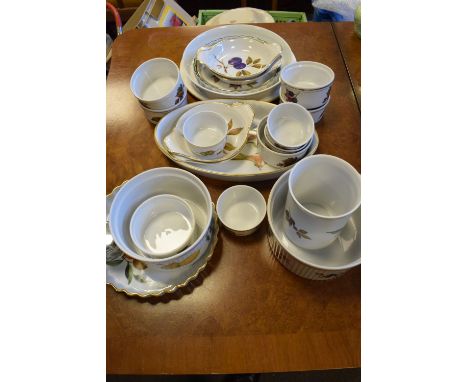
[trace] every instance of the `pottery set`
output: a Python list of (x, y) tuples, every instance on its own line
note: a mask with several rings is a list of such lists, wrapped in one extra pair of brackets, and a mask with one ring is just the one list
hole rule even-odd
[[(218, 219), (229, 233), (239, 237), (254, 234), (268, 215), (268, 242), (273, 256), (289, 270), (303, 277), (320, 280), (335, 278), (360, 263), (360, 175), (348, 162), (330, 155), (314, 155), (319, 145), (319, 138), (315, 125), (321, 118), (331, 99), (330, 93), (335, 74), (328, 66), (315, 62), (297, 62), (288, 44), (272, 31), (249, 25), (228, 25), (205, 31), (191, 41), (185, 50), (179, 67), (166, 58), (157, 58), (146, 61), (135, 70), (130, 83), (131, 89), (149, 120), (157, 125), (154, 130), (155, 145), (166, 157), (185, 170), (174, 168), (157, 168), (143, 172), (123, 184), (109, 196), (108, 224), (112, 245), (108, 246), (108, 278), (115, 289), (142, 296), (157, 295), (173, 291), (198, 275), (212, 255), (217, 240)], [(261, 193), (255, 188), (240, 184), (227, 188), (219, 195), (215, 209), (209, 191), (201, 180), (194, 174), (231, 182), (253, 182), (279, 178), (271, 190), (267, 204)], [(204, 101), (187, 104), (187, 90)], [(268, 102), (279, 97), (281, 102), (278, 106)]]

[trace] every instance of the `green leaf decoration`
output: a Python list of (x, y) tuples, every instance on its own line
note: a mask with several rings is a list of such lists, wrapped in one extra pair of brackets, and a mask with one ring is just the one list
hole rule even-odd
[(244, 129), (241, 127), (237, 127), (239, 128), (233, 128), (229, 129), (227, 135), (237, 135)]
[(261, 67), (262, 68), (263, 68), (267, 65), (262, 64)]
[(236, 148), (234, 145), (229, 142), (226, 142), (225, 147), (224, 145), (224, 150), (232, 151), (233, 150)]
[(125, 270), (125, 275), (128, 281), (128, 284), (130, 284), (133, 278), (133, 271), (132, 264), (128, 262), (126, 267)]
[(253, 61), (251, 57), (249, 56), (246, 61), (247, 66), (248, 65), (252, 63)]
[(110, 266), (116, 266), (122, 263), (123, 261), (123, 259), (119, 258), (121, 259), (118, 259), (106, 261), (106, 264)]
[(262, 67), (261, 64), (253, 64), (255, 65), (250, 65), (253, 67), (259, 69)]
[(253, 63), (254, 64), (256, 64), (260, 62), (261, 60), (261, 58), (258, 58), (254, 60)]
[(230, 119), (227, 125), (229, 131), (232, 127), (233, 125), (233, 121), (234, 120)]
[(243, 70), (239, 71), (236, 73), (236, 77), (240, 77), (242, 75), (242, 71)]
[(233, 160), (247, 160), (247, 158), (248, 156), (242, 153), (237, 154), (234, 158), (230, 158)]
[(134, 274), (134, 278), (141, 283), (147, 283), (148, 281), (148, 277), (146, 275), (142, 275)]
[(242, 70), (243, 74), (246, 76), (251, 75), (251, 72), (250, 72), (246, 70)]
[(143, 270), (147, 268), (147, 266), (144, 262), (134, 259), (133, 261), (133, 265), (136, 269), (141, 270)]
[(205, 156), (209, 156), (214, 154), (215, 152), (212, 150), (207, 150), (209, 151), (201, 152), (200, 155)]

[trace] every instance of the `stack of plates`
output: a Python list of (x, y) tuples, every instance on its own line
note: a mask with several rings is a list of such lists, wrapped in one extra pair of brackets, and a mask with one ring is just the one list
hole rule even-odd
[(279, 74), (281, 68), (296, 61), (295, 57), (286, 41), (273, 32), (260, 27), (249, 25), (226, 25), (204, 32), (190, 42), (185, 49), (180, 65), (180, 72), (184, 83), (191, 94), (202, 100), (225, 98), (259, 100), (268, 102), (277, 98), (279, 94), (280, 79)]

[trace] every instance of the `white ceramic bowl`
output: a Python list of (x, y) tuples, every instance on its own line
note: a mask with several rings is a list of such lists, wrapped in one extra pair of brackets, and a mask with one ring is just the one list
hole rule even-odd
[[(325, 112), (325, 110), (330, 102), (331, 98), (331, 96), (330, 95), (324, 105), (318, 108), (312, 109), (307, 109), (312, 116), (313, 120), (314, 118), (314, 123), (317, 124), (322, 118)], [(280, 103), (284, 103), (289, 102), (284, 99), (282, 94), (280, 92)], [(268, 134), (267, 137), (268, 139)]]
[[(137, 175), (124, 184), (116, 195), (112, 204), (109, 215), (109, 227), (115, 242), (120, 249), (130, 257), (144, 263), (149, 267), (166, 270), (189, 266), (207, 249), (213, 232), (214, 224), (212, 217), (213, 208), (209, 191), (201, 180), (187, 171), (175, 168), (162, 167), (151, 169)], [(144, 201), (153, 196), (163, 194), (172, 194), (187, 200), (194, 214), (196, 223), (194, 239), (192, 244), (187, 248), (173, 256), (162, 259), (151, 258), (145, 255), (136, 247), (131, 238), (130, 231), (130, 220), (136, 208)]]
[(280, 93), (285, 101), (297, 103), (303, 106), (307, 109), (317, 108), (323, 106), (328, 99), (334, 79), (334, 73), (332, 69), (325, 65), (317, 62), (309, 61), (300, 61), (288, 65), (283, 68), (280, 74), (281, 82)]
[(189, 116), (184, 122), (182, 128), (183, 135), (191, 151), (195, 154), (203, 156), (207, 156), (218, 155), (222, 153), (226, 143), (228, 128), (225, 120), (222, 115), (212, 111), (202, 111)]
[(257, 140), (259, 153), (265, 162), (274, 167), (282, 168), (287, 167), (297, 162), (305, 156), (309, 149), (312, 143), (313, 138), (300, 150), (296, 152), (286, 153), (275, 151), (267, 146), (265, 136), (267, 116), (259, 122), (257, 129)]
[(227, 189), (219, 196), (216, 207), (219, 219), (226, 228), (238, 236), (244, 236), (252, 234), (258, 227), (264, 219), (266, 212), (266, 203), (261, 193), (257, 190), (249, 186), (243, 185), (236, 185)]
[(178, 104), (183, 100), (185, 88), (177, 65), (171, 60), (164, 58), (154, 58), (145, 62), (138, 67), (133, 74), (130, 81), (130, 85), (132, 92), (142, 105), (151, 110), (164, 110), (173, 107)]
[(315, 128), (313, 119), (308, 111), (303, 106), (293, 103), (284, 103), (278, 105), (269, 113), (267, 123), (267, 128), (271, 138), (272, 138), (274, 146), (284, 149), (298, 149), (309, 142), (313, 137)]
[(309, 142), (303, 145), (298, 148), (290, 149), (286, 149), (280, 148), (276, 143), (276, 147), (273, 138), (271, 137), (269, 133), (268, 128), (265, 127), (263, 130), (264, 139), (263, 142), (267, 147), (274, 151), (287, 154), (294, 153), (300, 151), (305, 147), (306, 147)]
[(145, 116), (150, 123), (154, 124), (158, 123), (160, 119), (169, 113), (183, 106), (187, 105), (188, 101), (187, 96), (187, 92), (185, 88), (184, 91), (184, 96), (183, 100), (176, 105), (168, 109), (162, 110), (152, 110), (145, 107), (140, 103), (140, 107), (143, 109)]
[(130, 221), (130, 234), (133, 241), (138, 248), (143, 252), (153, 257), (162, 258), (168, 257), (173, 255), (188, 245), (194, 233), (195, 221), (194, 215), (190, 206), (185, 200), (174, 195), (168, 194), (162, 194), (150, 198), (145, 201), (135, 210)]

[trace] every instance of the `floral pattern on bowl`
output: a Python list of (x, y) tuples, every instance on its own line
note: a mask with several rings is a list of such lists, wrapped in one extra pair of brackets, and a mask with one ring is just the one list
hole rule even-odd
[[(247, 76), (251, 76), (253, 73), (244, 68), (249, 67), (259, 69), (263, 69), (266, 65), (261, 63), (261, 58), (252, 59), (252, 57), (248, 56), (244, 63), (242, 57), (234, 57), (228, 60), (227, 64), (224, 63), (222, 59), (215, 58), (219, 63), (218, 68), (223, 69), (226, 74), (228, 74), (228, 70), (229, 66), (234, 67), (237, 71), (235, 75), (236, 77)], [(233, 85), (236, 86), (241, 86), (239, 85)]]

